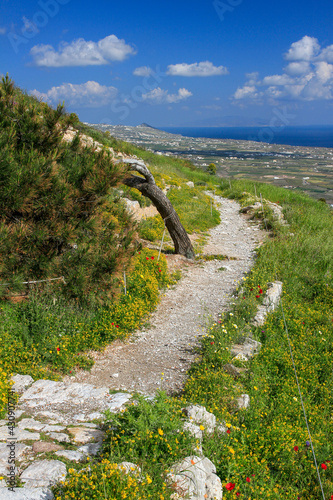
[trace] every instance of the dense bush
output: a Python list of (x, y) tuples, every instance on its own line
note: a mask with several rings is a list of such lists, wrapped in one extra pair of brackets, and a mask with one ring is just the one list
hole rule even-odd
[(90, 148), (82, 148), (78, 136), (70, 145), (62, 141), (62, 135), (73, 119), (65, 114), (61, 105), (55, 111), (45, 104), (25, 95), (6, 76), (0, 86), (0, 269), (1, 294), (6, 294), (24, 288), (22, 282), (57, 278), (63, 276), (64, 280), (58, 282), (57, 291), (70, 299), (77, 299), (81, 305), (96, 302), (102, 303), (114, 297), (121, 271), (127, 264), (133, 252), (134, 225), (124, 206), (115, 198), (110, 197), (110, 189), (121, 182), (124, 172), (121, 166), (113, 164), (110, 155), (103, 151), (96, 153)]

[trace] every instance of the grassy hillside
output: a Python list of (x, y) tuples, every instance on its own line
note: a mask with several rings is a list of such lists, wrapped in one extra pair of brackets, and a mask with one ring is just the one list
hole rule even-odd
[[(72, 494), (77, 498), (93, 498), (88, 488), (92, 483), (96, 496), (112, 495), (116, 498), (153, 499), (169, 500), (172, 491), (167, 486), (165, 477), (171, 465), (178, 459), (193, 454), (193, 440), (185, 433), (180, 435), (175, 431), (181, 426), (181, 409), (190, 402), (203, 405), (228, 427), (228, 434), (204, 434), (203, 453), (213, 461), (223, 485), (224, 498), (234, 499), (315, 500), (321, 498), (321, 489), (313, 457), (292, 362), (286, 329), (281, 307), (268, 316), (264, 326), (256, 328), (250, 324), (270, 281), (279, 280), (283, 282), (283, 297), (282, 302), (288, 333), (323, 489), (326, 499), (333, 497), (332, 443), (333, 377), (331, 353), (333, 346), (333, 246), (332, 215), (327, 205), (296, 193), (264, 184), (256, 184), (256, 190), (264, 197), (264, 213), (257, 212), (258, 219), (265, 217), (265, 223), (271, 230), (271, 236), (257, 252), (258, 257), (251, 273), (238, 285), (238, 296), (229, 312), (225, 313), (218, 322), (212, 322), (202, 342), (200, 361), (192, 366), (184, 392), (177, 397), (169, 398), (161, 392), (153, 404), (139, 398), (138, 405), (131, 406), (120, 416), (108, 415), (110, 427), (115, 428), (105, 441), (103, 459), (94, 461), (91, 479), (75, 471), (66, 480), (61, 498), (70, 499)], [(248, 334), (249, 330), (263, 344), (260, 353), (249, 362), (235, 361), (230, 351), (232, 345)], [(221, 195), (238, 199), (244, 206), (254, 201), (253, 183), (236, 181), (221, 187)], [(113, 464), (127, 459), (139, 465), (145, 473), (143, 480), (136, 476), (129, 481), (119, 474)], [(275, 221), (265, 199), (280, 204), (289, 226), (281, 225)], [(242, 377), (235, 379), (223, 369), (223, 365), (230, 362), (249, 371)], [(248, 410), (236, 411), (235, 399), (242, 394), (250, 394), (250, 406)], [(102, 477), (106, 478), (106, 491), (102, 483)]]
[[(333, 346), (333, 247), (332, 214), (327, 205), (303, 195), (265, 184), (256, 184), (256, 192), (263, 194), (264, 213), (257, 212), (258, 219), (264, 218), (271, 235), (260, 249), (253, 269), (238, 287), (238, 296), (231, 310), (217, 322), (211, 324), (202, 343), (200, 360), (191, 368), (184, 392), (171, 399), (161, 392), (153, 403), (138, 397), (138, 403), (117, 416), (107, 415), (109, 430), (104, 445), (103, 456), (90, 460), (90, 473), (78, 472), (82, 464), (74, 465), (64, 485), (55, 489), (56, 499), (124, 498), (170, 500), (172, 491), (167, 485), (165, 477), (172, 463), (193, 453), (194, 440), (185, 432), (176, 432), (182, 425), (181, 410), (188, 402), (202, 404), (228, 426), (228, 433), (220, 436), (204, 434), (203, 453), (214, 462), (222, 482), (225, 499), (319, 500), (321, 493), (292, 364), (286, 331), (281, 308), (269, 316), (263, 328), (253, 328), (251, 321), (269, 282), (277, 279), (283, 282), (283, 307), (294, 359), (326, 499), (333, 497), (332, 415), (333, 411), (333, 375), (331, 354)], [(28, 373), (35, 377), (57, 378), (79, 366), (89, 367), (91, 361), (81, 353), (90, 348), (98, 348), (118, 337), (128, 335), (157, 304), (160, 289), (170, 283), (165, 257), (157, 262), (155, 249), (135, 247), (136, 236), (135, 223), (120, 207), (119, 188), (127, 196), (146, 204), (136, 193), (121, 186), (121, 172), (116, 172), (117, 182), (101, 197), (109, 210), (115, 210), (133, 236), (123, 261), (127, 273), (128, 295), (124, 294), (120, 275), (110, 300), (101, 307), (92, 302), (83, 308), (78, 300), (68, 300), (62, 284), (37, 285), (29, 290), (29, 300), (14, 304), (7, 300), (1, 300), (0, 397), (4, 407), (8, 375), (13, 372)], [(44, 204), (53, 195), (52, 182), (64, 182), (66, 194), (79, 178), (66, 167), (67, 154), (86, 162), (80, 174), (93, 172), (95, 153), (88, 148), (78, 154), (72, 146), (61, 146), (57, 140), (51, 148), (44, 146), (58, 137), (55, 128), (44, 123), (46, 137), (42, 141), (15, 139), (22, 136), (13, 119), (23, 123), (31, 118), (29, 129), (53, 114), (45, 106), (16, 90), (13, 97), (5, 98), (1, 87), (0, 105), (7, 122), (1, 121), (0, 134), (2, 145), (1, 179), (9, 175), (11, 192), (1, 197), (2, 209), (1, 228), (12, 240), (1, 239), (0, 247), (6, 266), (1, 259), (1, 284), (5, 276), (11, 283), (4, 296), (14, 293), (17, 281), (52, 275), (56, 268), (38, 266), (36, 274), (16, 274), (16, 270), (25, 268), (25, 259), (31, 258), (24, 240), (36, 231), (40, 241), (49, 234), (45, 223), (51, 211), (42, 212), (43, 217), (38, 217), (37, 193), (44, 193)], [(210, 209), (204, 189), (216, 189), (216, 194), (237, 199), (245, 206), (254, 200), (253, 182), (239, 181), (226, 182), (197, 170), (186, 162), (157, 156), (91, 130), (76, 121), (75, 127), (107, 146), (143, 158), (149, 165), (161, 186), (170, 185), (169, 193), (188, 231), (202, 231), (219, 222), (215, 212), (209, 219)], [(236, 380), (223, 370), (223, 364), (232, 362), (230, 347), (249, 331), (263, 344), (260, 353), (246, 365), (247, 375)], [(33, 189), (25, 204), (15, 196), (15, 175), (30, 176), (36, 173)], [(122, 475), (114, 464), (124, 460), (138, 464), (143, 472), (142, 477)], [(289, 225), (282, 226), (274, 220), (265, 199), (279, 204)], [(250, 395), (250, 410), (236, 412), (235, 399), (244, 392)], [(35, 225), (22, 238), (16, 229), (25, 225), (28, 215)], [(150, 240), (159, 238), (160, 220), (151, 221)], [(53, 172), (47, 169), (56, 150), (60, 167)], [(70, 197), (54, 198), (55, 206), (66, 207)], [(184, 209), (194, 192), (198, 199), (189, 212)], [(65, 129), (70, 118), (63, 115), (60, 119)], [(54, 228), (64, 228), (60, 219), (56, 219)], [(185, 184), (190, 180), (195, 183), (194, 191)], [(54, 265), (59, 262), (59, 257), (54, 250)], [(93, 215), (99, 220), (99, 205)], [(13, 102), (24, 102), (17, 110)], [(49, 172), (49, 183), (41, 182)], [(25, 155), (31, 155), (32, 162), (25, 161)], [(5, 253), (14, 252), (12, 261)], [(15, 174), (11, 174), (9, 165), (13, 165)], [(244, 368), (244, 362), (232, 361)]]
[[(131, 146), (117, 141), (82, 124), (75, 115), (67, 115), (60, 106), (55, 110), (21, 91), (7, 76), (0, 85), (0, 291), (1, 383), (2, 411), (4, 407), (8, 374), (15, 373), (29, 374), (35, 377), (59, 378), (63, 373), (74, 373), (76, 367), (91, 367), (92, 361), (83, 353), (90, 349), (99, 349), (116, 338), (124, 338), (141, 324), (159, 301), (159, 291), (174, 279), (167, 272), (166, 260), (163, 254), (157, 263), (157, 251), (145, 247), (139, 236), (159, 243), (163, 229), (162, 219), (158, 216), (139, 225), (128, 212), (121, 197), (137, 199), (143, 207), (150, 203), (137, 191), (122, 184), (122, 180), (129, 170), (121, 164), (116, 165), (110, 148), (126, 154), (135, 154), (147, 160), (159, 186), (170, 185), (169, 195), (184, 225), (189, 232), (204, 231), (218, 222), (218, 211), (210, 209), (210, 200), (203, 191), (212, 186), (210, 177), (197, 170), (190, 163), (170, 159), (166, 161), (143, 150), (131, 151)], [(104, 146), (98, 153), (95, 147), (82, 144), (79, 134), (90, 137)], [(68, 127), (77, 131), (77, 136), (71, 143), (61, 140)], [(198, 186), (190, 189), (185, 183), (193, 178)], [(124, 272), (127, 280), (127, 295), (124, 289)], [(184, 208), (189, 202), (192, 207), (191, 213)], [(197, 196), (196, 203), (192, 203), (192, 195)]]

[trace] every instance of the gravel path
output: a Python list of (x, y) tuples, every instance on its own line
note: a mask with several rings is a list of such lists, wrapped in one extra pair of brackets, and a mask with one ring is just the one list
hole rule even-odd
[(115, 390), (139, 391), (148, 394), (152, 394), (161, 387), (169, 393), (177, 392), (183, 387), (186, 377), (186, 372), (195, 358), (194, 348), (198, 342), (198, 337), (204, 334), (209, 315), (216, 320), (218, 314), (227, 308), (237, 283), (252, 266), (254, 257), (254, 250), (265, 236), (256, 224), (248, 222), (244, 216), (239, 214), (239, 204), (234, 201), (215, 196), (215, 200), (221, 213), (221, 224), (209, 231), (210, 237), (204, 249), (204, 254), (223, 254), (238, 260), (193, 262), (183, 258), (182, 278), (175, 287), (168, 289), (161, 299), (160, 303), (150, 319), (150, 327), (137, 332), (127, 343), (116, 341), (103, 351), (91, 353), (96, 362), (90, 373), (80, 370), (75, 376), (63, 381), (91, 383), (98, 387), (105, 386)]

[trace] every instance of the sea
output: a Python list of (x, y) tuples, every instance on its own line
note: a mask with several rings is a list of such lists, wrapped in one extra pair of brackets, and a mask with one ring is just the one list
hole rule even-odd
[(196, 137), (219, 139), (247, 140), (275, 144), (296, 146), (333, 148), (333, 125), (325, 126), (290, 126), (282, 127), (276, 130), (270, 127), (189, 127), (159, 127), (160, 129), (173, 134), (178, 134), (189, 137)]

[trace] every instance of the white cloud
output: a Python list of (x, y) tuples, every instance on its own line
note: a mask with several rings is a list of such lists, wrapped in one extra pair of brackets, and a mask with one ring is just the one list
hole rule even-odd
[(168, 68), (167, 74), (175, 76), (196, 77), (204, 77), (229, 74), (227, 68), (223, 66), (216, 67), (209, 61), (203, 62), (190, 64), (182, 63), (181, 64), (169, 65)]
[(326, 83), (332, 79), (333, 77), (333, 65), (328, 63), (324, 61), (320, 61), (322, 62), (315, 63), (316, 73), (316, 75), (321, 83)]
[(290, 63), (284, 68), (286, 72), (293, 76), (301, 75), (309, 72), (310, 68), (310, 63), (306, 61), (299, 61), (297, 62), (292, 62)]
[(285, 59), (293, 61), (311, 61), (318, 53), (320, 49), (320, 46), (317, 39), (313, 37), (305, 36), (302, 39), (292, 44), (289, 50), (285, 55)]
[(281, 74), (269, 75), (260, 80), (258, 74), (252, 73), (247, 75), (247, 80), (243, 86), (237, 89), (233, 96), (236, 101), (244, 100), (261, 101), (265, 98), (276, 101), (281, 99), (314, 100), (318, 100), (322, 99), (329, 100), (333, 99), (333, 55), (333, 45), (321, 49), (317, 39), (305, 35), (302, 39), (292, 44), (284, 58), (291, 61), (284, 69), (285, 72)]
[(285, 74), (281, 75), (274, 75), (265, 77), (262, 82), (264, 86), (265, 85), (283, 86), (292, 83), (292, 78), (289, 76)]
[(82, 84), (77, 84), (65, 83), (60, 86), (52, 87), (47, 93), (42, 93), (37, 90), (34, 90), (29, 93), (51, 104), (57, 104), (61, 101), (65, 101), (66, 106), (91, 107), (99, 107), (107, 105), (114, 99), (118, 92), (118, 90), (114, 87), (101, 85), (97, 82), (93, 81), (89, 81)]
[(260, 95), (257, 91), (257, 90), (256, 86), (252, 85), (247, 85), (247, 84), (242, 87), (243, 88), (238, 88), (234, 94), (234, 98), (237, 100), (245, 98), (256, 98), (260, 97)]
[(6, 29), (5, 27), (0, 27), (0, 35), (5, 35), (7, 30)]
[(172, 103), (176, 103), (186, 99), (193, 95), (191, 92), (184, 88), (180, 88), (176, 94), (169, 94), (168, 90), (164, 90), (158, 87), (145, 94), (142, 95), (143, 100), (155, 104)]
[(136, 68), (133, 72), (133, 75), (143, 77), (148, 77), (152, 75), (153, 71), (150, 67), (146, 66)]
[(44, 44), (33, 46), (30, 52), (34, 59), (34, 63), (38, 66), (53, 67), (76, 66), (105, 65), (112, 61), (123, 61), (128, 56), (136, 54), (136, 50), (131, 46), (125, 43), (125, 40), (119, 39), (114, 35), (110, 35), (96, 42), (88, 41), (81, 38), (69, 43), (62, 42), (57, 52), (51, 45), (44, 45)]
[(331, 45), (322, 50), (318, 57), (319, 60), (323, 60), (329, 62), (329, 63), (333, 63), (333, 45)]

